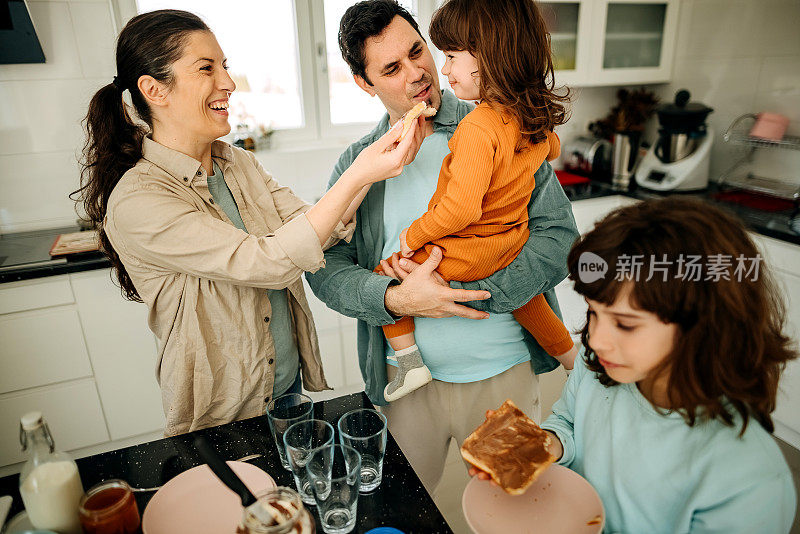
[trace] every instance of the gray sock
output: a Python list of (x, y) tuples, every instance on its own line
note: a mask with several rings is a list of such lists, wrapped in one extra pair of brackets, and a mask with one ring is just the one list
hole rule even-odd
[(386, 389), (386, 394), (392, 394), (404, 384), (405, 377), (406, 373), (412, 369), (417, 368), (424, 367), (420, 351), (416, 345), (411, 345), (413, 346), (396, 352), (398, 366), (397, 367), (398, 372), (392, 381), (388, 385)]

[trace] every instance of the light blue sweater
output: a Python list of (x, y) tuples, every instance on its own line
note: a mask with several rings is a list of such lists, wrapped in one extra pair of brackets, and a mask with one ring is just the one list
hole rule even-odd
[(559, 462), (582, 475), (595, 487), (606, 510), (606, 532), (645, 533), (787, 533), (791, 527), (796, 507), (796, 497), (790, 471), (775, 441), (757, 422), (751, 418), (744, 436), (740, 438), (741, 420), (737, 417), (735, 427), (729, 427), (718, 421), (703, 421), (690, 428), (677, 413), (659, 414), (641, 394), (635, 384), (623, 384), (607, 388), (598, 381), (595, 374), (586, 367), (581, 353), (551, 416), (541, 426), (558, 434), (565, 452)]

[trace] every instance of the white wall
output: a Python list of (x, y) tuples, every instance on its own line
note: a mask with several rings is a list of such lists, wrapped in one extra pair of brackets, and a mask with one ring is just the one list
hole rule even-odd
[(31, 15), (46, 58), (46, 64), (14, 65), (0, 65), (0, 198), (0, 233), (58, 226), (75, 222), (74, 204), (66, 196), (79, 185), (77, 157), (84, 140), (80, 123), (93, 92), (102, 85), (110, 82), (115, 72), (114, 57), (115, 30), (109, 1), (50, 1), (28, 0)]
[[(791, 119), (788, 134), (800, 135), (800, 0), (682, 0), (673, 79), (673, 83), (664, 88), (664, 96), (668, 97), (684, 86), (692, 92), (692, 97), (715, 109), (709, 117), (709, 123), (716, 133), (712, 148), (711, 171), (712, 178), (727, 170), (732, 160), (742, 153), (742, 149), (723, 142), (722, 134), (732, 121), (741, 114), (767, 111), (784, 114)], [(769, 176), (800, 184), (800, 151), (770, 149), (756, 151), (761, 166), (770, 168)]]

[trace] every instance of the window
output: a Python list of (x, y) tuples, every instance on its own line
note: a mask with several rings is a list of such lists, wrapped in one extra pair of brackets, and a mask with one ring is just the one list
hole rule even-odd
[[(123, 21), (134, 14), (165, 8), (183, 9), (200, 15), (215, 34), (228, 59), (229, 71), (238, 88), (231, 97), (230, 121), (233, 128), (242, 122), (252, 128), (262, 126), (276, 129), (278, 142), (335, 138), (351, 140), (367, 131), (386, 112), (379, 99), (370, 97), (354, 84), (349, 68), (340, 55), (337, 39), (339, 22), (346, 9), (356, 0), (230, 0), (223, 5), (217, 0), (118, 0), (118, 14)], [(400, 0), (401, 4), (414, 13), (416, 0)]]

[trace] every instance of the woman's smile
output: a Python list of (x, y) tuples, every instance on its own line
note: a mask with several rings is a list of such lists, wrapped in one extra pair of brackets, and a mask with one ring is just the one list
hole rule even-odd
[(228, 110), (229, 104), (228, 97), (224, 99), (219, 99), (212, 102), (207, 106), (216, 113), (226, 118), (228, 117)]

